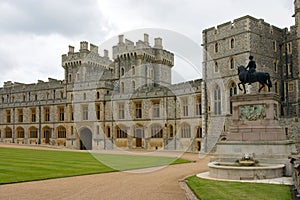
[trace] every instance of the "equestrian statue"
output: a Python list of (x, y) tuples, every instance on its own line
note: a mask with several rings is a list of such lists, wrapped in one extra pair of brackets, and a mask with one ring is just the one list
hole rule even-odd
[(271, 82), (269, 73), (261, 72), (256, 72), (256, 64), (254, 60), (252, 59), (254, 58), (253, 56), (249, 56), (249, 62), (247, 66), (247, 67), (242, 66), (242, 65), (238, 67), (238, 74), (240, 82), (238, 85), (239, 89), (242, 90), (242, 89), (240, 86), (242, 83), (243, 87), (244, 94), (246, 94), (245, 84), (247, 84), (247, 82), (250, 86), (253, 83), (258, 82), (262, 85), (261, 86), (258, 91), (258, 92), (262, 91), (260, 90), (265, 87), (266, 84), (268, 86), (268, 90), (270, 93), (270, 89), (272, 86), (272, 82)]

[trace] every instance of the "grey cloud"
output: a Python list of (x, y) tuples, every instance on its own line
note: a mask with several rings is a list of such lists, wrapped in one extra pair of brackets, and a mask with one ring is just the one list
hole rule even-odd
[(98, 9), (96, 0), (78, 0), (74, 1), (70, 0), (65, 0), (39, 1), (41, 0), (11, 1), (5, 0), (0, 2), (0, 21), (1, 27), (0, 32), (12, 33), (21, 32), (38, 34), (50, 34), (55, 33), (69, 36), (80, 35), (84, 35), (90, 32), (96, 32), (99, 34), (102, 30), (102, 26), (107, 25), (102, 14)]

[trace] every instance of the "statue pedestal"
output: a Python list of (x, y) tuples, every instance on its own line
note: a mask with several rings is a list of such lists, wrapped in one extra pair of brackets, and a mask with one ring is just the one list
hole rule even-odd
[(227, 136), (227, 141), (279, 141), (286, 140), (287, 138), (283, 130), (279, 125), (278, 117), (279, 109), (279, 95), (272, 93), (266, 93), (262, 94), (253, 94), (239, 95), (231, 97), (232, 104), (233, 108), (232, 123), (229, 129), (229, 133)]
[(221, 141), (216, 144), (216, 151), (213, 160), (232, 162), (241, 158), (244, 153), (249, 153), (254, 155), (256, 160), (262, 163), (279, 164), (286, 164), (286, 175), (291, 175), (291, 168), (288, 157), (292, 153), (296, 152), (295, 142), (288, 139), (283, 129), (279, 124), (279, 110), (280, 112), (279, 96), (274, 93), (264, 93), (262, 94), (251, 94), (239, 95), (231, 97), (233, 109), (232, 122), (229, 128), (229, 132)]

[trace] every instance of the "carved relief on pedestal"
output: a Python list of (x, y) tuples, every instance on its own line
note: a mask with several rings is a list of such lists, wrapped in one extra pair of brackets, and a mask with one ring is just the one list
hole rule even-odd
[(264, 119), (266, 118), (266, 105), (264, 104), (258, 104), (254, 105), (249, 105), (239, 106), (239, 120), (247, 120), (254, 121)]

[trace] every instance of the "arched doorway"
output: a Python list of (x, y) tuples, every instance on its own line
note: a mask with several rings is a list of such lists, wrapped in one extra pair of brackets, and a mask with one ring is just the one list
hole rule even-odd
[(144, 137), (144, 130), (142, 126), (137, 125), (135, 128), (134, 136), (136, 140), (136, 147), (142, 147), (142, 140)]
[(83, 128), (80, 132), (80, 150), (92, 150), (92, 132), (87, 128)]
[(43, 128), (43, 133), (42, 137), (44, 138), (44, 143), (46, 144), (50, 144), (50, 140), (52, 132), (51, 134), (51, 128), (47, 126)]

